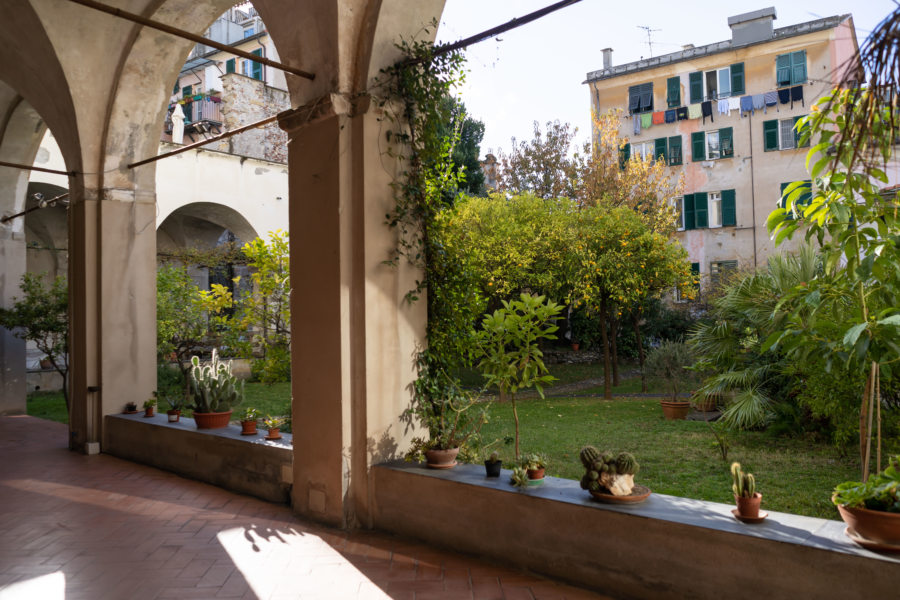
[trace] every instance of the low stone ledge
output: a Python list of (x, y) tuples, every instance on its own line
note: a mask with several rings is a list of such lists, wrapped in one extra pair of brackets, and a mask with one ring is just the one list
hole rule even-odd
[(443, 472), (401, 462), (394, 462), (373, 467), (375, 494), (374, 527), (463, 551), (472, 552), (584, 586), (620, 598), (803, 598), (894, 597), (900, 576), (900, 558), (871, 552), (855, 545), (844, 535), (845, 523), (770, 511), (765, 523), (744, 525), (731, 516), (732, 505), (654, 494), (641, 505), (613, 505), (596, 502), (575, 481), (549, 477), (544, 485), (519, 491), (509, 483), (510, 472), (505, 470), (499, 479), (486, 479), (482, 465), (462, 465)]
[(292, 434), (282, 434), (282, 440), (265, 440), (263, 431), (257, 436), (242, 436), (237, 426), (213, 430), (198, 430), (193, 419), (182, 417), (179, 422), (169, 422), (166, 413), (147, 418), (140, 414), (118, 414), (105, 416), (105, 444), (102, 451), (118, 457), (167, 470), (183, 476), (277, 503), (289, 503), (292, 474)]

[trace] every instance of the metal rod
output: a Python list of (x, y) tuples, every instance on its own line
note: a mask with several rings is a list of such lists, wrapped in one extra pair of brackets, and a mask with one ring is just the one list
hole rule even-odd
[[(528, 14), (522, 17), (512, 19), (506, 23), (474, 35), (454, 43), (437, 46), (433, 48), (432, 56), (439, 56), (460, 49), (521, 26), (531, 22), (558, 10), (581, 1), (582, 0), (564, 0), (551, 5)], [(409, 65), (417, 64), (423, 61), (423, 59), (417, 59), (405, 63)]]
[(314, 74), (281, 63), (209, 39), (178, 28), (174, 27), (113, 7), (91, 0), (69, 0), (69, 1), (118, 17), (201, 44), (211, 47), (291, 73), (310, 80), (316, 79)]
[(26, 170), (36, 171), (54, 174), (64, 175), (72, 177), (76, 175), (75, 171), (70, 172), (44, 168), (31, 165), (25, 165), (16, 163), (12, 163), (4, 161), (0, 161), (0, 166), (15, 168)]
[(0, 223), (6, 223), (18, 217), (26, 215), (34, 211), (50, 206), (54, 206), (56, 202), (69, 196), (69, 192), (66, 192), (49, 200), (42, 207), (41, 203), (37, 205), (15, 214), (0, 218)]
[(131, 169), (175, 155), (227, 138), (242, 132), (268, 124), (277, 120), (279, 116), (275, 115), (235, 129), (227, 131), (219, 135), (193, 143), (178, 149), (133, 163), (126, 166)]

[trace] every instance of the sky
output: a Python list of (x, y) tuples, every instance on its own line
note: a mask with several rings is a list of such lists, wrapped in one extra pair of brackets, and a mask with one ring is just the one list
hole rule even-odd
[[(860, 46), (879, 22), (896, 8), (894, 0), (863, 0), (855, 3), (830, 0), (800, 0), (743, 4), (732, 2), (649, 0), (633, 7), (626, 3), (607, 0), (583, 0), (536, 21), (470, 47), (466, 54), (469, 72), (459, 92), (471, 116), (484, 122), (485, 132), (480, 154), (502, 150), (508, 153), (512, 145), (510, 139), (527, 140), (533, 137), (533, 121), (543, 124), (557, 119), (578, 126), (578, 142), (587, 141), (590, 128), (590, 103), (587, 86), (583, 84), (587, 73), (602, 68), (601, 48), (612, 47), (613, 66), (651, 57), (647, 33), (641, 26), (650, 27), (653, 56), (677, 51), (687, 42), (699, 46), (732, 38), (727, 17), (771, 6), (776, 8), (775, 28), (783, 27), (834, 15), (852, 13)], [(438, 31), (437, 43), (453, 42), (488, 29), (551, 4), (556, 0), (447, 0)]]

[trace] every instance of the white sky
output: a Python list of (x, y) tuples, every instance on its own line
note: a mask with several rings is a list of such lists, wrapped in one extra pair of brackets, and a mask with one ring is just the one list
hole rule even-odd
[[(862, 0), (854, 3), (829, 0), (762, 1), (752, 5), (733, 2), (650, 0), (635, 5), (607, 0), (583, 0), (578, 3), (504, 34), (471, 47), (467, 53), (469, 72), (461, 96), (472, 116), (485, 122), (485, 133), (480, 154), (502, 149), (507, 153), (511, 147), (510, 138), (531, 139), (535, 119), (542, 124), (555, 119), (578, 126), (578, 141), (586, 140), (590, 127), (590, 105), (587, 86), (582, 84), (588, 72), (602, 68), (601, 48), (613, 47), (613, 64), (618, 65), (649, 57), (646, 32), (637, 26), (660, 30), (652, 33), (654, 56), (679, 50), (683, 44), (691, 43), (698, 46), (731, 38), (726, 17), (775, 5), (777, 15), (775, 28), (850, 12), (853, 16), (860, 46), (872, 29), (896, 7), (894, 0)], [(447, 0), (438, 32), (438, 43), (456, 41), (551, 4), (556, 0)]]

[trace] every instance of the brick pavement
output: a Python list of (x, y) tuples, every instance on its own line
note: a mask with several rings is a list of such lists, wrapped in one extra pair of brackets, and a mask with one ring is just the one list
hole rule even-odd
[(223, 598), (272, 599), (323, 598), (464, 599), (594, 599), (602, 596), (507, 568), (379, 532), (337, 530), (300, 520), (285, 506), (271, 504), (106, 455), (84, 456), (65, 449), (66, 426), (24, 415), (0, 420), (0, 600), (164, 599)]

